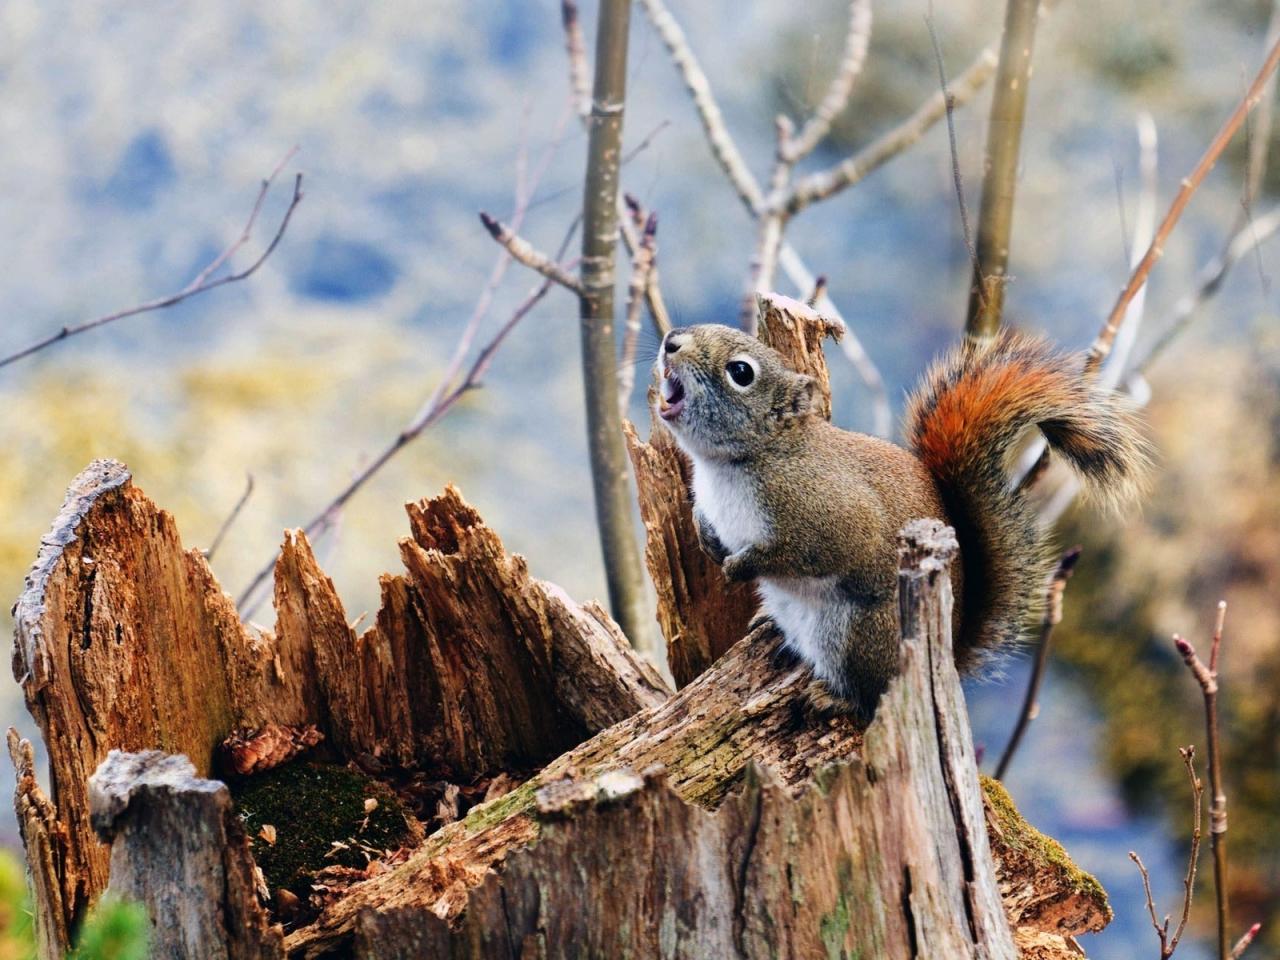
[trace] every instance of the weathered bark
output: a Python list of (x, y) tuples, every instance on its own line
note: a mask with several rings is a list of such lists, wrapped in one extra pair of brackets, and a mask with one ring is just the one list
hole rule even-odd
[(40, 933), (48, 956), (61, 956), (86, 909), (108, 884), (108, 852), (91, 831), (85, 783), (110, 750), (159, 749), (188, 756), (200, 777), (213, 770), (215, 747), (235, 728), (316, 724), (336, 758), (375, 766), (423, 769), (440, 778), (461, 781), (501, 771), (530, 771), (596, 731), (666, 697), (666, 686), (595, 606), (579, 607), (554, 586), (534, 579), (452, 488), (439, 499), (408, 505), (413, 536), (401, 543), (407, 574), (382, 578), (384, 604), (373, 627), (356, 637), (328, 578), (319, 569), (304, 536), (288, 535), (276, 572), (277, 630), (261, 636), (242, 625), (198, 550), (183, 550), (172, 518), (135, 489), (124, 465), (98, 460), (75, 480), (15, 607), (14, 669), (48, 750), (52, 791), (47, 801), (25, 769), (25, 747), (11, 746), (19, 768), (18, 817), (32, 859)]
[[(639, 490), (640, 510), (646, 533), (646, 563), (657, 594), (659, 626), (667, 645), (668, 664), (678, 687), (694, 680), (742, 637), (758, 606), (753, 585), (726, 582), (719, 567), (699, 549), (689, 490), (691, 480), (690, 465), (666, 429), (652, 417), (648, 442), (640, 441), (632, 424), (625, 424), (626, 438)], [(780, 353), (792, 368), (809, 374), (817, 381), (820, 413), (829, 420), (831, 413), (830, 381), (822, 344), (827, 337), (838, 339), (844, 329), (802, 303), (777, 294), (758, 297), (760, 338)]]
[[(1027, 841), (1012, 805), (992, 802), (985, 818), (947, 630), (950, 590), (936, 550), (904, 574), (905, 667), (864, 736), (847, 717), (820, 717), (805, 706), (808, 671), (774, 666), (771, 627), (758, 628), (672, 697), (597, 606), (578, 607), (556, 588), (532, 578), (455, 492), (409, 507), (412, 537), (401, 542), (406, 574), (382, 578), (384, 603), (374, 626), (357, 637), (303, 537), (288, 537), (277, 569), (275, 633), (258, 637), (221, 612), (228, 604), (198, 553), (182, 551), (171, 519), (135, 489), (120, 464), (97, 463), (78, 480), (18, 606), (17, 666), (49, 749), (54, 802), (43, 799), (31, 773), (30, 748), (10, 739), (19, 772), (18, 805), (47, 959), (59, 956), (80, 912), (106, 887), (107, 855), (91, 834), (85, 777), (111, 749), (169, 749), (185, 735), (197, 776), (212, 764), (213, 748), (232, 728), (316, 724), (330, 758), (388, 772), (417, 770), (463, 783), (515, 773), (518, 786), (474, 808), (358, 882), (283, 942), (289, 956), (659, 955), (821, 955), (842, 950), (889, 956), (1014, 956), (1010, 928), (1028, 957), (1070, 957), (1069, 936), (1105, 920), (1105, 897), (1059, 868), (1066, 858)], [(225, 711), (211, 715), (200, 696), (159, 702), (204, 685)], [(183, 832), (154, 829), (150, 844), (178, 843)]]
[[(903, 576), (904, 672), (890, 687), (865, 738), (846, 717), (814, 721), (800, 704), (809, 676), (802, 668), (781, 674), (769, 664), (773, 638), (763, 626), (670, 700), (624, 721), (553, 762), (523, 787), (434, 835), (403, 867), (360, 886), (309, 927), (287, 938), (290, 955), (316, 957), (347, 950), (379, 957), (533, 955), (723, 956), (824, 955), (996, 957), (1016, 955), (992, 867), (972, 748), (949, 643), (950, 585), (935, 523), (909, 543)], [(1053, 941), (1087, 928), (1029, 914), (1019, 934)], [(1029, 876), (1024, 868), (1006, 877), (1013, 888)]]
[(283, 957), (281, 931), (273, 927), (257, 899), (254, 878), (254, 862), (227, 787), (221, 782), (198, 778), (187, 758), (153, 751), (131, 754), (113, 750), (89, 781), (90, 816), (99, 838), (110, 845), (110, 883), (106, 894), (146, 905), (151, 919), (149, 949), (152, 956), (184, 960), (269, 960)]

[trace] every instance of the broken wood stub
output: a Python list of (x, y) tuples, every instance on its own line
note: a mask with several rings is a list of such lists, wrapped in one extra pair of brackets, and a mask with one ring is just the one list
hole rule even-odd
[(250, 736), (276, 725), (323, 734), (318, 750), (334, 762), (358, 762), (366, 769), (413, 771), (464, 784), (491, 773), (527, 773), (606, 726), (665, 699), (669, 691), (652, 667), (635, 654), (599, 607), (577, 605), (555, 586), (535, 579), (455, 491), (408, 507), (414, 536), (401, 543), (407, 573), (382, 579), (384, 605), (372, 627), (357, 636), (334, 589), (301, 533), (287, 536), (276, 571), (277, 624), (274, 633), (245, 628), (199, 550), (184, 550), (172, 518), (135, 487), (123, 463), (96, 460), (73, 483), (15, 607), (14, 669), (48, 752), (51, 789), (48, 799), (28, 773), (30, 748), (16, 741), (10, 749), (19, 772), (18, 821), (31, 862), (42, 957), (62, 958), (89, 906), (108, 885), (109, 856), (90, 825), (86, 783), (110, 750), (160, 750), (189, 757), (198, 777), (214, 772), (215, 749), (234, 729)]
[(802, 707), (808, 670), (777, 671), (768, 656), (777, 636), (763, 626), (669, 700), (611, 728), (559, 758), (522, 787), (435, 834), (402, 866), (355, 889), (313, 924), (286, 939), (291, 956), (319, 957), (342, 952), (409, 958), (418, 950), (450, 957), (624, 955), (688, 958), (715, 956), (925, 956), (1011, 960), (1016, 954), (994, 877), (967, 725), (937, 716), (960, 702), (959, 681), (950, 658), (950, 586), (946, 569), (955, 552), (951, 532), (937, 523), (908, 531), (901, 588), (913, 607), (904, 638), (903, 673), (893, 680), (864, 739), (848, 718), (814, 719)]
[(420, 766), (427, 762), (444, 779), (466, 781), (503, 771), (530, 770), (614, 722), (665, 699), (667, 687), (650, 665), (632, 652), (616, 626), (600, 611), (578, 606), (558, 588), (531, 577), (524, 559), (506, 552), (499, 538), (452, 486), (439, 497), (406, 505), (412, 535), (399, 543), (406, 574), (382, 577), (383, 604), (372, 627), (359, 636), (349, 627), (331, 580), (320, 570), (308, 543), (300, 534), (286, 538), (276, 578), (276, 640), (282, 649), (302, 650), (312, 658), (306, 672), (316, 678), (327, 718), (325, 729), (344, 756), (363, 760), (366, 765)]
[(131, 754), (113, 750), (88, 782), (92, 824), (101, 840), (110, 845), (110, 882), (106, 895), (143, 904), (151, 920), (149, 950), (151, 956), (185, 960), (283, 960), (281, 931), (272, 927), (256, 896), (253, 858), (226, 785), (218, 781), (198, 778), (188, 758), (151, 751)]
[[(251, 726), (268, 652), (241, 624), (231, 600), (220, 590), (200, 550), (184, 551), (173, 520), (132, 486), (127, 468), (115, 460), (97, 460), (76, 478), (16, 602), (13, 668), (47, 747), (52, 791), (47, 810), (56, 810), (56, 821), (23, 836), (29, 848), (51, 841), (61, 850), (37, 888), (37, 916), (60, 903), (61, 922), (50, 922), (43, 932), (59, 938), (50, 955), (61, 956), (70, 944), (65, 939), (107, 883), (109, 857), (89, 827), (86, 782), (111, 748), (156, 748), (189, 756), (200, 775), (209, 773), (214, 746), (245, 713)], [(28, 813), (42, 809), (38, 787), (32, 784), (25, 801)]]
[[(641, 441), (631, 423), (623, 426), (637, 482), (640, 510), (646, 533), (646, 564), (656, 589), (658, 623), (667, 644), (668, 665), (679, 687), (691, 682), (743, 636), (759, 605), (752, 584), (726, 582), (719, 566), (700, 550), (692, 514), (690, 465), (668, 431), (652, 416), (648, 442)], [(822, 345), (827, 337), (839, 338), (845, 328), (797, 301), (775, 294), (758, 297), (761, 314), (759, 330), (760, 339), (781, 354), (789, 367), (812, 376), (817, 384), (816, 400), (818, 412), (829, 420), (831, 413), (830, 381)]]

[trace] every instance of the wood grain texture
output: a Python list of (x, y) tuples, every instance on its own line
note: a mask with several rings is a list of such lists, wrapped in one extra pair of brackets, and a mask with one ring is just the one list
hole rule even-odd
[(131, 753), (112, 750), (89, 781), (89, 799), (92, 823), (100, 839), (110, 847), (110, 883), (107, 894), (146, 905), (151, 919), (149, 954), (174, 960), (280, 960), (283, 956), (281, 933), (270, 922), (255, 893), (254, 864), (241, 822), (233, 809), (230, 793), (223, 782), (198, 778), (187, 758), (154, 751)]
[(269, 723), (318, 726), (332, 758), (465, 780), (486, 773), (531, 770), (610, 724), (663, 700), (669, 691), (655, 671), (632, 651), (598, 607), (577, 605), (555, 586), (535, 579), (454, 490), (408, 507), (412, 536), (401, 543), (407, 573), (382, 578), (384, 604), (374, 626), (358, 637), (349, 626), (331, 580), (319, 569), (305, 536), (287, 534), (275, 575), (276, 628), (260, 634), (244, 626), (198, 550), (184, 550), (172, 518), (135, 487), (125, 466), (115, 461), (96, 461), (74, 481), (15, 607), (14, 671), (49, 752), (51, 791), (47, 800), (24, 772), (26, 747), (11, 747), (22, 787), (16, 800), (25, 841), (31, 851), (42, 949), (61, 957), (71, 932), (108, 882), (108, 852), (90, 828), (86, 783), (110, 749), (163, 751), (189, 757), (198, 777), (213, 770), (215, 749), (233, 729), (258, 729)]
[[(112, 748), (190, 750), (192, 779), (205, 775), (215, 747), (232, 728), (316, 724), (331, 759), (385, 770), (418, 769), (459, 778), (516, 775), (517, 784), (436, 831), (400, 862), (383, 866), (282, 942), (290, 957), (571, 956), (910, 956), (1063, 958), (1077, 955), (1070, 937), (1106, 922), (1105, 896), (1061, 852), (1039, 841), (993, 784), (980, 794), (963, 700), (950, 656), (947, 531), (934, 524), (905, 541), (902, 580), (904, 664), (868, 730), (808, 708), (809, 672), (776, 665), (777, 635), (761, 625), (672, 695), (597, 605), (577, 605), (557, 588), (534, 578), (455, 491), (409, 506), (411, 536), (400, 543), (406, 572), (382, 577), (383, 605), (373, 626), (357, 636), (303, 536), (287, 536), (277, 571), (275, 632), (259, 634), (241, 626), (197, 551), (183, 551), (171, 519), (136, 489), (120, 464), (98, 463), (77, 480), (19, 603), (16, 666), (50, 752), (52, 796), (45, 799), (35, 781), (31, 745), (9, 738), (19, 777), (17, 806), (34, 882), (43, 960), (62, 956), (68, 932), (106, 885), (109, 849), (92, 834), (87, 778)], [(236, 830), (181, 826), (188, 821), (215, 825), (222, 801), (216, 785), (192, 787), (156, 827), (129, 836), (133, 888), (149, 907), (176, 915), (164, 846), (203, 836), (196, 860), (237, 879)], [(238, 899), (250, 936), (240, 945), (227, 933), (227, 956), (275, 956), (272, 935)]]

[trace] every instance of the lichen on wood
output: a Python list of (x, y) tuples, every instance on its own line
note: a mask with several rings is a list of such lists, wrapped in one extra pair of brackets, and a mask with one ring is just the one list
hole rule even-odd
[[(384, 603), (374, 626), (357, 636), (303, 536), (289, 536), (277, 570), (275, 631), (258, 634), (219, 614), (226, 600), (197, 553), (182, 550), (170, 518), (140, 494), (119, 464), (96, 464), (74, 487), (49, 554), (21, 602), (18, 661), (51, 755), (52, 801), (35, 785), (30, 747), (10, 738), (20, 776), (17, 800), (48, 960), (61, 956), (77, 918), (73, 904), (89, 904), (106, 886), (86, 857), (103, 850), (88, 831), (85, 783), (74, 776), (110, 747), (144, 750), (188, 737), (196, 776), (232, 728), (317, 730), (314, 759), (356, 765), (403, 794), (423, 778), (444, 785), (434, 833), (401, 848), (372, 867), (332, 866), (310, 914), (294, 910), (283, 948), (288, 955), (452, 956), (613, 954), (653, 955), (911, 955), (986, 956), (1067, 957), (1071, 936), (1099, 922), (1089, 894), (1049, 845), (1034, 842), (983, 804), (949, 642), (947, 559), (936, 525), (907, 552), (914, 579), (904, 577), (904, 667), (867, 730), (806, 707), (809, 671), (775, 664), (776, 635), (768, 623), (756, 628), (672, 695), (602, 611), (532, 577), (455, 491), (409, 507), (411, 536), (401, 543), (406, 573), (382, 579)], [(159, 706), (152, 701), (180, 682), (209, 682), (211, 662), (224, 669), (210, 714), (197, 697)], [(245, 803), (262, 844), (290, 842), (283, 825), (256, 821)], [(197, 610), (176, 650), (171, 617)], [(137, 717), (100, 698), (103, 690), (126, 693)], [(83, 648), (100, 657), (86, 675)], [(583, 884), (610, 894), (583, 899)]]

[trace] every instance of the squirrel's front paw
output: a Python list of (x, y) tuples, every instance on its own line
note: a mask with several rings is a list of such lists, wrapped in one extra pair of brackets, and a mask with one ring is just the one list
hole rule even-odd
[(699, 522), (697, 526), (698, 542), (703, 552), (717, 564), (723, 564), (728, 554), (727, 550), (707, 524)]
[(755, 566), (749, 548), (726, 557), (722, 565), (722, 571), (726, 579), (731, 582), (740, 582), (752, 580), (756, 578)]

